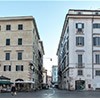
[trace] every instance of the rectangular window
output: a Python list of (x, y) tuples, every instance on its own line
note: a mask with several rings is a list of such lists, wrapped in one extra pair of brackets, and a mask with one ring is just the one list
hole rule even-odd
[(100, 46), (100, 37), (93, 37), (93, 45), (96, 46)]
[(67, 29), (67, 33), (69, 33), (69, 26)]
[(76, 23), (76, 28), (79, 29), (83, 29), (84, 27), (84, 23)]
[(6, 25), (6, 30), (11, 30), (11, 25)]
[(11, 66), (9, 65), (4, 65), (4, 71), (11, 71)]
[(16, 71), (23, 71), (23, 65), (16, 65)]
[(78, 70), (78, 75), (83, 75), (83, 70)]
[(0, 32), (1, 30), (1, 24), (0, 26)]
[(78, 65), (81, 66), (82, 66), (82, 55), (80, 53), (78, 56)]
[(93, 26), (93, 28), (100, 28), (100, 23), (94, 23)]
[(18, 45), (22, 45), (22, 38), (18, 38)]
[(6, 58), (5, 56), (6, 59), (4, 60), (10, 60), (10, 53), (6, 53)]
[(84, 37), (76, 37), (76, 46), (84, 46)]
[(10, 39), (6, 39), (6, 45), (10, 45)]
[(22, 52), (19, 52), (18, 55), (18, 60), (22, 60)]
[(96, 70), (95, 73), (96, 76), (100, 76), (100, 70)]
[(19, 24), (18, 26), (18, 30), (23, 30), (23, 24)]
[(96, 64), (100, 64), (100, 54), (96, 54), (95, 57), (95, 62)]

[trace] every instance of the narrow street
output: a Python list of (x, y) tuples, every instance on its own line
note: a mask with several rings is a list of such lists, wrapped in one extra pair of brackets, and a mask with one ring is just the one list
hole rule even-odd
[(0, 93), (0, 98), (100, 98), (100, 91), (72, 91), (60, 90), (53, 88), (51, 88), (47, 90), (42, 90), (34, 92), (18, 92), (16, 96), (12, 96), (11, 93)]

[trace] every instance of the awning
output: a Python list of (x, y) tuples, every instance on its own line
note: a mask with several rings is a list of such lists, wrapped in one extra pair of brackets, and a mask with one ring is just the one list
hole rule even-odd
[(13, 82), (7, 81), (0, 81), (0, 85), (8, 85), (13, 84)]
[(4, 76), (0, 76), (0, 80), (10, 80), (10, 78)]
[(34, 84), (36, 82), (32, 81), (17, 81), (14, 83), (29, 83)]

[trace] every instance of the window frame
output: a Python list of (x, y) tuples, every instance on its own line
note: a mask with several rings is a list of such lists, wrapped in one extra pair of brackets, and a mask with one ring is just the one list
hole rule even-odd
[(83, 55), (82, 54), (78, 54), (78, 63), (80, 66), (83, 62)]
[(100, 37), (93, 37), (93, 46), (100, 46)]
[(7, 31), (11, 30), (11, 25), (7, 24), (9, 25), (6, 25), (6, 29)]
[(22, 60), (22, 52), (18, 52), (18, 60)]
[(8, 53), (5, 53), (5, 60), (10, 60), (10, 53), (6, 52)]
[(22, 45), (22, 38), (18, 38), (18, 45)]
[(6, 46), (9, 46), (10, 44), (10, 39), (6, 39)]
[(11, 65), (4, 65), (4, 71), (11, 71)]
[(18, 24), (18, 30), (23, 30), (23, 24)]
[(100, 23), (93, 23), (93, 29), (97, 29), (100, 28)]
[[(100, 71), (100, 70), (99, 70), (95, 70), (95, 76), (100, 76)], [(99, 73), (98, 75), (97, 71), (99, 72)]]
[(95, 64), (100, 64), (100, 54), (95, 54)]
[(76, 46), (84, 46), (84, 37), (76, 37)]
[(23, 65), (16, 65), (16, 71), (24, 71), (24, 69)]
[(83, 70), (78, 70), (77, 73), (77, 75), (82, 76), (83, 76)]
[[(76, 29), (84, 29), (84, 23), (76, 23)], [(81, 25), (81, 27), (78, 26)]]

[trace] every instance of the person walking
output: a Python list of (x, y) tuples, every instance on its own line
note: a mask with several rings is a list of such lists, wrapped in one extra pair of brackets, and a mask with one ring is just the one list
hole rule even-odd
[(12, 95), (16, 95), (16, 87), (13, 85), (11, 89), (11, 93)]

